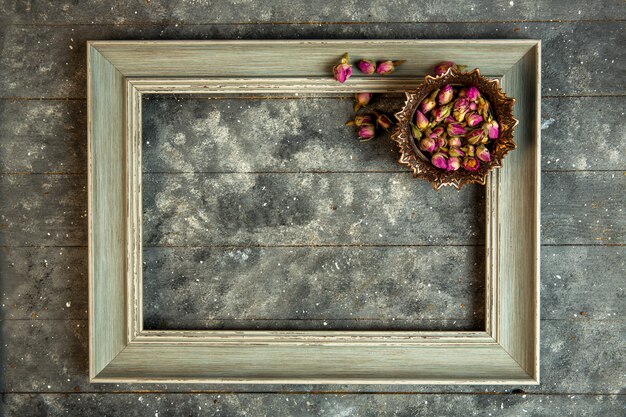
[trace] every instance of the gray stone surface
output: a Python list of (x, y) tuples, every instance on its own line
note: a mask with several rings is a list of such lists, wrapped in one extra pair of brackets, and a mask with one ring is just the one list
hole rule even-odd
[[(440, 1), (418, 4), (402, 2), (348, 2), (339, 7), (307, 2), (219, 2), (187, 1), (169, 4), (154, 1), (58, 2), (0, 0), (0, 313), (0, 416), (66, 415), (290, 415), (459, 415), (616, 416), (625, 414), (624, 280), (626, 256), (624, 207), (626, 134), (622, 130), (626, 69), (624, 18), (626, 11), (621, 2), (549, 1), (478, 1), (456, 7)], [(241, 39), (342, 38), (542, 38), (543, 143), (542, 218), (541, 385), (534, 387), (497, 386), (201, 385), (124, 384), (90, 385), (87, 380), (86, 198), (85, 41), (92, 39)], [(346, 288), (366, 294), (380, 289), (381, 295), (362, 305), (360, 311), (381, 316), (409, 311), (411, 300), (400, 285), (388, 285), (384, 279), (366, 281), (365, 275), (379, 267), (366, 259), (368, 251), (377, 251), (389, 260), (412, 252), (416, 261), (437, 252), (473, 260), (480, 246), (433, 247), (253, 248), (263, 266), (294, 249), (301, 252), (301, 267), (314, 269), (315, 261), (331, 262), (338, 251), (353, 262), (355, 280), (318, 273), (327, 288)], [(186, 306), (210, 313), (212, 304), (196, 304), (205, 289), (217, 288), (193, 257), (219, 253), (207, 262), (218, 275), (228, 271), (221, 262), (233, 248), (147, 248), (147, 269), (153, 268), (154, 278), (175, 288), (169, 293), (179, 304), (155, 294), (161, 322), (175, 326)], [(330, 135), (314, 135), (295, 153), (308, 171), (349, 167), (348, 171), (396, 171), (391, 150), (383, 141), (366, 144), (348, 140), (343, 127), (317, 126), (315, 119), (304, 117), (292, 136), (321, 129)], [(157, 121), (166, 113), (171, 123), (155, 123), (155, 136), (186, 132), (186, 145), (193, 148), (186, 160), (159, 159), (159, 152), (187, 150), (172, 140), (149, 156), (148, 172), (185, 172), (185, 162), (192, 161), (191, 171), (229, 170), (207, 157), (204, 138), (185, 130), (184, 121), (203, 118), (206, 108), (156, 100), (146, 115)], [(418, 291), (420, 306), (438, 284), (440, 305), (410, 311), (405, 320), (369, 322), (365, 325), (397, 326), (443, 313), (462, 327), (473, 320), (478, 286), (468, 279), (454, 282), (455, 266), (449, 264), (451, 276), (442, 277), (402, 258), (414, 275), (411, 289), (432, 283), (431, 290)], [(320, 325), (311, 313), (295, 313), (292, 301), (261, 280), (257, 281), (241, 263), (239, 281), (222, 283), (219, 289), (232, 298), (246, 282), (282, 302), (287, 317), (307, 320), (263, 321), (262, 326)], [(304, 281), (286, 280), (287, 274), (279, 271), (287, 290), (306, 295)], [(341, 318), (342, 302), (332, 306), (327, 296), (324, 313)], [(278, 163), (280, 146), (264, 143), (263, 152)], [(248, 315), (269, 313), (268, 306), (252, 305), (242, 311)], [(249, 168), (271, 170), (278, 166), (258, 160)], [(176, 291), (176, 286), (202, 285), (203, 291)], [(397, 296), (403, 301), (395, 305), (373, 302)], [(331, 149), (337, 158), (325, 158), (320, 149)], [(454, 301), (467, 300), (465, 309), (455, 309)], [(198, 326), (233, 324), (201, 321)], [(283, 140), (293, 142), (288, 129), (283, 131)], [(315, 110), (324, 114), (321, 98)], [(292, 170), (290, 159), (280, 169)], [(313, 303), (312, 291), (304, 302)], [(162, 262), (158, 272), (151, 263)]]

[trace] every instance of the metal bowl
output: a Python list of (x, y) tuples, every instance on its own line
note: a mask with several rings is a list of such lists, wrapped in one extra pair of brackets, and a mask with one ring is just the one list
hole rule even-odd
[[(502, 166), (502, 160), (509, 151), (516, 148), (513, 138), (513, 131), (518, 122), (513, 116), (513, 107), (516, 99), (507, 97), (502, 91), (497, 80), (491, 80), (482, 76), (477, 68), (466, 73), (455, 68), (450, 68), (445, 74), (436, 77), (427, 75), (415, 91), (406, 93), (407, 99), (403, 109), (394, 115), (398, 122), (390, 138), (399, 145), (401, 155), (398, 162), (406, 165), (413, 171), (413, 176), (431, 182), (433, 188), (437, 190), (444, 186), (452, 186), (459, 190), (464, 184), (475, 183), (484, 184), (489, 171)], [(410, 123), (421, 101), (433, 91), (449, 84), (456, 86), (476, 86), (484, 97), (489, 100), (495, 119), (499, 125), (499, 137), (490, 143), (491, 162), (482, 163), (477, 171), (472, 172), (461, 169), (454, 171), (448, 171), (435, 167), (425, 155), (420, 150), (411, 134), (411, 128)]]

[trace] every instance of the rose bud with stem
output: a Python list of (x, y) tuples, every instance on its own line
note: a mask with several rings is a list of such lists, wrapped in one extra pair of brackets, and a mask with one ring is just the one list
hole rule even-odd
[(375, 127), (372, 125), (362, 125), (358, 130), (358, 137), (363, 140), (366, 141), (373, 139), (375, 136)]
[(385, 114), (374, 111), (374, 113), (376, 117), (376, 122), (377, 126), (382, 128), (386, 130), (387, 132), (393, 125), (393, 123), (391, 119)]
[(396, 61), (387, 60), (385, 61), (379, 62), (376, 68), (376, 73), (380, 75), (388, 75), (394, 72), (396, 67), (400, 65), (405, 62), (404, 60), (400, 60)]
[(357, 126), (372, 125), (375, 123), (374, 118), (370, 115), (357, 115), (353, 120), (346, 122), (346, 125), (353, 125)]
[(345, 53), (341, 60), (339, 64), (333, 67), (333, 71), (334, 77), (338, 82), (343, 83), (352, 75), (352, 65), (348, 64), (349, 58), (349, 54)]

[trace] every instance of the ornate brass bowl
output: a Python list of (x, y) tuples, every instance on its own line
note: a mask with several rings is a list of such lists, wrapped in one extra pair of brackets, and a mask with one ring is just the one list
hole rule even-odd
[[(494, 168), (501, 167), (504, 156), (511, 150), (516, 148), (513, 138), (513, 131), (518, 122), (513, 116), (513, 107), (516, 99), (507, 97), (502, 91), (497, 80), (491, 80), (481, 76), (478, 68), (466, 73), (452, 68), (442, 75), (434, 77), (426, 74), (424, 81), (415, 91), (406, 93), (407, 99), (403, 109), (395, 115), (398, 122), (391, 137), (399, 146), (401, 155), (398, 162), (406, 165), (413, 171), (413, 176), (431, 182), (433, 188), (437, 190), (444, 186), (452, 186), (459, 190), (463, 185), (470, 183), (478, 183), (484, 185), (488, 174)], [(491, 142), (490, 149), (491, 161), (487, 163), (482, 163), (477, 171), (471, 172), (461, 169), (454, 171), (448, 171), (436, 167), (431, 163), (429, 158), (422, 153), (412, 136), (410, 123), (419, 104), (433, 91), (448, 84), (455, 86), (476, 86), (484, 97), (489, 100), (494, 115), (494, 119), (498, 122), (500, 130), (499, 137)]]

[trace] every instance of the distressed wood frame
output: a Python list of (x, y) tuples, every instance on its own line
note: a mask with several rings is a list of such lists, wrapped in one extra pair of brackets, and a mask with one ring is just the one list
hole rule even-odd
[[(173, 382), (270, 383), (487, 384), (539, 384), (539, 370), (540, 72), (540, 40), (371, 40), (295, 41), (97, 41), (88, 43), (89, 337), (89, 373), (91, 382)], [(483, 75), (500, 78), (505, 93), (516, 98), (515, 117), (520, 121), (515, 134), (518, 148), (505, 159), (504, 167), (491, 173), (486, 186), (487, 202), (487, 301), (485, 331), (143, 331), (142, 305), (141, 196), (141, 94), (160, 93), (334, 93), (406, 91), (416, 86), (418, 74), (425, 74), (440, 60), (451, 60), (481, 69)], [(354, 58), (383, 57), (408, 60), (390, 77), (366, 77), (356, 74), (345, 84), (339, 84), (330, 77), (329, 69), (345, 51)]]

